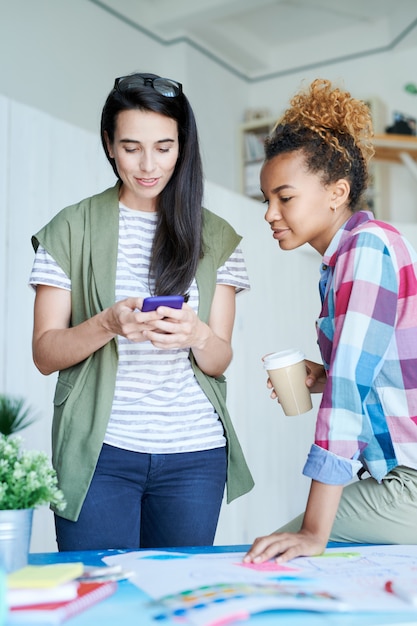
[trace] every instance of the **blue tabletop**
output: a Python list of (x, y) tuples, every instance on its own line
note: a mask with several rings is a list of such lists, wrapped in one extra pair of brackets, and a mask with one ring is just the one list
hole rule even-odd
[[(72, 618), (65, 623), (72, 626), (145, 626), (161, 626), (153, 618), (147, 607), (148, 596), (127, 580), (119, 582), (116, 593)], [(246, 623), (251, 626), (283, 625), (288, 626), (363, 626), (408, 625), (417, 626), (416, 612), (391, 614), (371, 613), (319, 613), (283, 610), (252, 616), (249, 621), (239, 623)], [(103, 565), (102, 558), (117, 553), (109, 550), (96, 552), (35, 553), (30, 555), (29, 564), (39, 565), (52, 563), (80, 561), (87, 565)], [(211, 552), (235, 551), (240, 552), (248, 550), (248, 546), (237, 545), (235, 546), (218, 546), (207, 548), (189, 548), (185, 551), (195, 554)], [(164, 626), (173, 626), (174, 622), (165, 619)], [(345, 544), (330, 544), (332, 547)]]

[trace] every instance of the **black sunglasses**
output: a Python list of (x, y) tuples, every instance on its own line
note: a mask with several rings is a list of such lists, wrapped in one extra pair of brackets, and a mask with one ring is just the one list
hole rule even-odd
[(145, 86), (150, 86), (158, 93), (166, 97), (172, 98), (179, 96), (182, 92), (182, 84), (171, 79), (158, 77), (153, 78), (139, 74), (132, 74), (132, 75), (115, 78), (114, 89), (122, 93), (123, 90)]

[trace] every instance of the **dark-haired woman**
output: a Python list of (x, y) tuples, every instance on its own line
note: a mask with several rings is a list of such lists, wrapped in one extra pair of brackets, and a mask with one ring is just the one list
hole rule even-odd
[(266, 157), (261, 174), (261, 187), (268, 207), (265, 217), (281, 250), (291, 250), (308, 242), (322, 257), (320, 287), (322, 307), (317, 323), (318, 342), (323, 365), (307, 361), (307, 384), (311, 391), (323, 393), (317, 417), (315, 439), (303, 471), (312, 481), (305, 513), (271, 535), (256, 539), (244, 560), (259, 562), (275, 557), (282, 562), (300, 555), (321, 554), (329, 540), (362, 543), (417, 544), (417, 254), (406, 239), (390, 225), (376, 220), (370, 211), (360, 210), (360, 201), (367, 184), (367, 164), (373, 153), (371, 116), (366, 105), (325, 80), (317, 79), (308, 90), (298, 93), (264, 145)]
[[(63, 210), (32, 238), (36, 254), (30, 282), (36, 287), (33, 345), (34, 362), (44, 375), (59, 371), (54, 400), (53, 461), (67, 504), (65, 511), (54, 514), (59, 550), (209, 545), (213, 542), (226, 480), (229, 501), (248, 491), (253, 484), (225, 405), (224, 372), (232, 359), (231, 338), (234, 321), (236, 293), (249, 287), (238, 236), (228, 223), (202, 207), (202, 172), (195, 118), (180, 83), (151, 74), (136, 73), (116, 80), (103, 108), (100, 135), (108, 159), (118, 179), (114, 187)], [(148, 295), (187, 295), (181, 310), (163, 306), (152, 312), (141, 312), (143, 300)]]

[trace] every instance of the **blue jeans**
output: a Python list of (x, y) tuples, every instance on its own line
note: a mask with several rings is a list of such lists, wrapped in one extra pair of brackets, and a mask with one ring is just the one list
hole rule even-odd
[(97, 465), (93, 478), (77, 522), (69, 521), (55, 514), (55, 524), (59, 551), (113, 549), (129, 549), (213, 545), (226, 479), (227, 459), (225, 447), (204, 451), (170, 454), (147, 454), (124, 450), (104, 444)]

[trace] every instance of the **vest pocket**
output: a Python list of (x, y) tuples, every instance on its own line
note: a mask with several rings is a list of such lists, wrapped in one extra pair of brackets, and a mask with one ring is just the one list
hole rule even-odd
[(65, 404), (69, 397), (73, 388), (73, 385), (58, 378), (53, 401), (54, 406), (54, 410), (52, 426), (52, 462), (58, 474), (58, 481), (60, 478), (60, 468), (62, 461), (63, 454), (67, 437), (68, 427), (65, 426), (65, 421), (68, 422), (68, 418), (64, 420), (63, 415), (66, 404)]
[(74, 386), (70, 384), (63, 381), (58, 378), (54, 395), (53, 402), (56, 407), (61, 406), (68, 398)]

